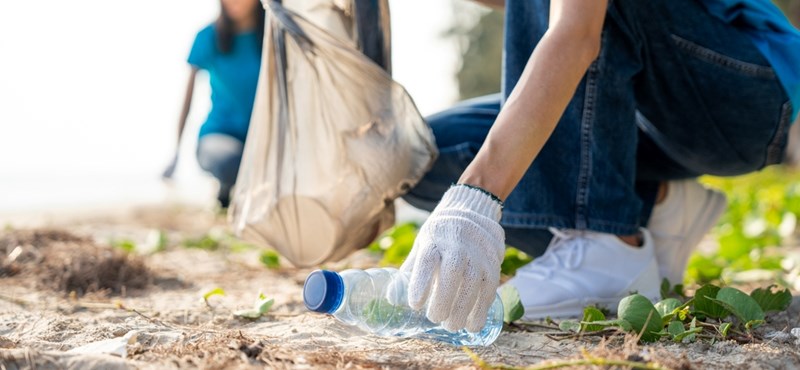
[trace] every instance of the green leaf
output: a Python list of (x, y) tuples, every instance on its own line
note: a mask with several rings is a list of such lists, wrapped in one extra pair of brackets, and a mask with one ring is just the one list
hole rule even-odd
[(279, 255), (276, 251), (272, 250), (265, 250), (260, 254), (259, 260), (263, 265), (269, 269), (276, 269), (280, 268), (280, 259)]
[(260, 299), (256, 301), (255, 307), (259, 313), (264, 314), (268, 312), (273, 305), (274, 303), (274, 299), (270, 298), (269, 299), (263, 298)]
[(655, 304), (655, 308), (658, 312), (662, 318), (672, 314), (674, 310), (682, 305), (682, 302), (677, 299), (673, 298), (667, 298)]
[(685, 321), (687, 318), (689, 314), (689, 309), (688, 305), (685, 304), (685, 307), (677, 311), (675, 314), (680, 321)]
[(500, 289), (500, 297), (503, 304), (504, 312), (504, 322), (509, 323), (519, 320), (524, 315), (524, 308), (521, 303), (518, 290), (514, 286), (507, 284)]
[(720, 261), (720, 259), (705, 256), (695, 252), (690, 258), (687, 267), (687, 273), (690, 281), (694, 281), (701, 284), (703, 283), (712, 281), (720, 278), (722, 273), (724, 261)]
[(677, 342), (680, 341), (676, 339), (676, 337), (686, 332), (683, 324), (681, 322), (673, 321), (671, 323), (670, 321), (668, 328), (667, 327), (667, 332), (671, 335), (672, 339)]
[(733, 261), (743, 256), (746, 256), (754, 246), (752, 239), (745, 235), (743, 228), (735, 228), (720, 236), (718, 240), (720, 246), (718, 252), (719, 256), (728, 261)]
[(759, 288), (753, 291), (750, 295), (758, 304), (764, 312), (780, 312), (788, 309), (792, 300), (792, 296), (788, 289), (778, 290), (776, 292), (777, 286), (773, 285), (766, 288)]
[(232, 253), (242, 253), (255, 250), (260, 250), (261, 247), (249, 243), (232, 237), (227, 241), (228, 245), (228, 250)]
[(690, 323), (689, 330), (687, 330), (687, 335), (681, 338), (682, 341), (689, 342), (693, 342), (697, 339), (696, 338), (697, 329), (701, 329), (702, 331), (702, 328), (697, 328), (696, 323), (697, 323), (697, 319), (695, 318), (694, 317)]
[(256, 320), (260, 318), (263, 314), (267, 313), (274, 304), (274, 300), (270, 298), (266, 298), (262, 293), (260, 293), (254, 304), (253, 308), (235, 311), (233, 314), (235, 317), (252, 320)]
[(385, 232), (383, 236), (379, 238), (374, 247), (370, 247), (370, 250), (382, 251), (385, 254), (379, 264), (383, 266), (400, 266), (409, 254), (412, 248), (419, 229), (418, 225), (411, 223), (406, 223), (394, 227)]
[(748, 321), (745, 325), (746, 330), (749, 332), (750, 330), (755, 328), (765, 323), (765, 320), (750, 320), (752, 321)]
[(198, 239), (188, 239), (184, 240), (182, 244), (187, 248), (196, 249), (200, 249), (209, 251), (213, 251), (218, 250), (221, 244), (219, 240), (208, 234)]
[(660, 289), (660, 293), (662, 300), (666, 299), (670, 296), (671, 286), (669, 281), (667, 278), (663, 278), (661, 284)]
[(168, 235), (165, 231), (161, 230), (153, 229), (148, 234), (145, 243), (148, 248), (144, 248), (150, 251), (148, 253), (155, 253), (162, 252), (166, 250), (169, 243)]
[(581, 322), (581, 326), (580, 330), (583, 332), (592, 332), (601, 330), (605, 327), (601, 325), (585, 324), (589, 322), (602, 321), (606, 319), (604, 314), (598, 309), (594, 307), (586, 307), (584, 310), (583, 320)]
[(203, 295), (203, 299), (207, 302), (209, 298), (215, 296), (220, 295), (218, 296), (223, 296), (227, 293), (221, 288), (217, 287), (207, 292)]
[(563, 331), (569, 331), (577, 333), (580, 332), (581, 328), (582, 325), (578, 322), (573, 320), (564, 320), (559, 323), (559, 329)]
[(618, 316), (631, 324), (632, 328), (637, 334), (641, 333), (641, 340), (645, 342), (652, 342), (657, 341), (661, 338), (658, 334), (663, 328), (661, 316), (649, 299), (639, 294), (635, 294), (625, 298), (619, 303), (618, 310)]
[(723, 339), (727, 337), (729, 330), (731, 326), (731, 323), (727, 322), (725, 322), (721, 324), (719, 328), (719, 331)]
[(124, 240), (114, 240), (110, 243), (113, 248), (121, 250), (126, 253), (131, 253), (135, 252), (136, 248), (136, 243), (131, 240), (127, 239), (122, 239)]
[(595, 321), (591, 322), (591, 325), (595, 325), (604, 327), (618, 327), (624, 331), (629, 332), (633, 331), (632, 325), (628, 322), (622, 319), (618, 319), (614, 320), (607, 320)]
[(696, 291), (694, 299), (694, 309), (708, 317), (720, 319), (726, 317), (730, 314), (723, 306), (715, 302), (714, 300), (721, 288), (711, 284), (703, 286)]
[(696, 340), (696, 334), (697, 334), (701, 333), (703, 329), (701, 328), (697, 328), (695, 327), (681, 333), (675, 336), (673, 339), (676, 342), (692, 342)]
[(765, 317), (763, 310), (753, 298), (739, 290), (731, 287), (726, 287), (719, 290), (714, 301), (720, 304), (736, 316), (741, 322), (746, 323), (754, 322), (757, 327), (759, 321), (763, 321)]
[(684, 285), (679, 283), (673, 286), (670, 285), (671, 282), (665, 278), (661, 281), (660, 292), (662, 300), (669, 298), (671, 296), (677, 297), (685, 299), (686, 295), (684, 291)]
[(685, 288), (683, 284), (676, 284), (673, 288), (673, 292), (678, 296), (682, 298), (686, 298), (686, 295), (684, 289)]
[(505, 255), (503, 261), (501, 265), (501, 273), (508, 276), (513, 276), (517, 269), (531, 262), (533, 259), (525, 253), (516, 249), (512, 247), (507, 247), (505, 251)]

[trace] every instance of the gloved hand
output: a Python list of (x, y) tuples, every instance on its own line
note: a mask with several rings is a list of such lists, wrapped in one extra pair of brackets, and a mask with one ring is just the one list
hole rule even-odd
[(441, 323), (446, 330), (455, 331), (466, 327), (471, 332), (479, 332), (485, 324), (488, 312), (495, 298), (500, 276), (500, 268), (504, 255), (504, 231), (499, 224), (502, 208), (500, 201), (484, 191), (466, 185), (455, 185), (447, 191), (434, 211), (421, 228), (411, 252), (401, 268), (410, 278), (408, 289), (408, 298), (410, 306), (415, 309), (422, 309), (430, 296), (427, 312), (428, 319), (435, 323)]

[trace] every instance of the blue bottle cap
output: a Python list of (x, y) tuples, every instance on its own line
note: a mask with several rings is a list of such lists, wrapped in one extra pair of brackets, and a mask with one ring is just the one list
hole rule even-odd
[(309, 275), (304, 283), (303, 295), (305, 306), (312, 311), (322, 313), (332, 313), (336, 311), (341, 304), (344, 294), (344, 283), (342, 277), (336, 272), (324, 270), (316, 270)]

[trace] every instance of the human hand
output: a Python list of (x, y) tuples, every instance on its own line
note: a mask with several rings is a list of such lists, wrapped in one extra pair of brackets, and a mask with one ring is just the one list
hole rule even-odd
[(479, 332), (485, 324), (488, 312), (495, 298), (500, 276), (500, 268), (505, 249), (503, 228), (499, 225), (502, 208), (501, 203), (487, 192), (465, 185), (455, 185), (446, 192), (439, 204), (421, 228), (411, 252), (400, 270), (409, 275), (408, 296), (409, 304), (414, 309), (422, 309), (428, 300), (427, 318), (435, 323), (441, 323), (446, 330), (455, 331), (464, 328), (471, 332)]

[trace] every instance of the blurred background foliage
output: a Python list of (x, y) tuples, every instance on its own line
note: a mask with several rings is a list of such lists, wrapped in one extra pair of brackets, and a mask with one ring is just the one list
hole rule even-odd
[[(685, 282), (699, 284), (708, 282), (741, 283), (770, 280), (800, 291), (800, 255), (795, 230), (800, 211), (800, 172), (793, 167), (773, 166), (760, 172), (733, 178), (702, 177), (701, 182), (724, 192), (728, 196), (729, 207), (711, 234), (691, 257), (687, 270)], [(453, 5), (456, 16), (454, 24), (444, 35), (458, 43), (461, 54), (461, 64), (456, 75), (461, 100), (499, 92), (502, 59), (503, 15), (501, 11), (475, 7), (460, 0), (454, 0)], [(419, 226), (415, 224), (403, 224), (391, 229), (370, 246), (370, 250), (382, 254), (382, 265), (400, 265), (410, 251)], [(510, 247), (502, 266), (503, 274), (512, 275), (517, 268), (529, 262), (532, 258)], [(795, 25), (800, 25), (800, 0), (775, 0)]]

